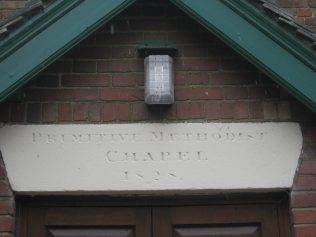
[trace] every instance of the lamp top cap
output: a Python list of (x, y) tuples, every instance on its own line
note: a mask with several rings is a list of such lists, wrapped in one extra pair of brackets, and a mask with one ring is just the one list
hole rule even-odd
[(143, 57), (146, 57), (150, 55), (168, 55), (172, 57), (176, 56), (178, 50), (175, 44), (168, 42), (151, 41), (147, 41), (142, 43), (141, 43), (137, 46), (137, 50), (139, 54)]

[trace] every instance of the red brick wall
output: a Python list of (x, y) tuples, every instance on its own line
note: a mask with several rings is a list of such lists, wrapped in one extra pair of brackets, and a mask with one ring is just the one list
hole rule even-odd
[[(149, 121), (165, 122), (170, 121), (288, 121), (300, 121), (304, 136), (304, 145), (300, 164), (291, 196), (292, 219), (296, 237), (316, 236), (316, 130), (315, 115), (289, 95), (272, 81), (192, 20), (170, 5), (164, 5), (165, 1), (155, 2), (144, 0), (146, 7), (136, 5), (130, 8), (113, 21), (107, 24), (32, 80), (23, 90), (23, 100), (14, 102), (7, 102), (0, 105), (0, 121), (7, 123), (119, 123)], [(143, 102), (144, 86), (143, 61), (135, 50), (137, 44), (146, 40), (160, 40), (174, 42), (179, 47), (179, 55), (175, 59), (175, 104), (169, 107), (162, 106), (148, 107)], [(0, 186), (0, 224), (0, 232), (13, 234), (13, 215), (14, 205), (11, 194), (7, 189), (8, 185), (4, 175), (0, 176), (4, 185), (3, 192)]]
[(7, 179), (5, 167), (3, 163), (1, 153), (0, 156), (0, 236), (7, 237), (11, 237), (15, 231), (15, 217), (14, 219), (15, 206), (14, 197), (10, 187), (10, 185)]
[[(29, 1), (27, 0), (0, 0), (0, 21), (16, 13), (16, 11), (25, 7), (25, 4)], [(42, 3), (43, 1), (45, 7), (55, 0), (42, 0)]]
[(316, 0), (271, 0), (274, 2), (279, 6), (297, 17), (299, 21), (309, 26), (312, 30), (316, 31)]
[(316, 236), (316, 209), (315, 211), (316, 203), (316, 145), (316, 129), (315, 122), (313, 123), (304, 124), (303, 128), (304, 140), (304, 144), (301, 156), (301, 158), (293, 188), (291, 195), (291, 204), (295, 234), (296, 237), (309, 237)]
[(0, 0), (0, 20), (6, 18), (11, 15), (18, 9), (23, 8), (25, 4), (28, 1), (24, 0), (19, 0), (15, 1), (11, 0)]

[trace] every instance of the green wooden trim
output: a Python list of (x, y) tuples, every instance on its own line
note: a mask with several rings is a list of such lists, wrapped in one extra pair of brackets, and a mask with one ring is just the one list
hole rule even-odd
[[(236, 4), (240, 1), (230, 0), (170, 0), (176, 5), (191, 16), (248, 60), (293, 94), (300, 100), (316, 112), (316, 74), (314, 68), (315, 64), (311, 57), (302, 50), (300, 52), (300, 58), (294, 50), (289, 50), (290, 40), (287, 39), (287, 35), (275, 35), (272, 30), (268, 35), (266, 31), (268, 23), (262, 24), (258, 21), (254, 20), (258, 25), (253, 25), (248, 16), (261, 14), (255, 11), (251, 14), (245, 9), (246, 3), (244, 0), (242, 4)], [(227, 6), (235, 6), (234, 8)], [(315, 53), (312, 53), (315, 58)]]
[(304, 42), (290, 31), (281, 26), (277, 22), (266, 15), (262, 14), (256, 7), (250, 4), (245, 0), (234, 1), (230, 0), (220, 0), (225, 4), (236, 12), (240, 16), (247, 20), (254, 26), (265, 34), (281, 46), (301, 60), (304, 63), (316, 72), (316, 54), (311, 44), (301, 43)]
[(67, 1), (57, 0), (56, 2), (44, 11), (28, 21), (23, 26), (15, 32), (8, 36), (7, 38), (0, 42), (0, 62), (4, 59), (37, 35), (64, 15), (75, 7), (83, 1), (81, 0), (71, 0)]
[[(47, 16), (47, 21), (42, 23), (41, 26), (45, 25), (45, 27), (34, 27), (34, 31), (31, 32), (32, 36), (26, 38), (23, 45), (7, 47), (9, 54), (4, 53), (1, 55), (6, 55), (0, 63), (1, 80), (0, 83), (0, 101), (2, 101), (33, 77), (66, 52), (101, 26), (135, 1), (136, 0), (86, 0), (82, 1), (76, 0), (71, 0), (71, 3), (66, 4), (69, 0), (59, 0), (65, 3), (64, 7), (68, 9), (61, 14), (58, 12), (52, 13), (52, 17), (56, 16), (55, 20), (49, 23), (51, 18)], [(40, 32), (35, 32), (37, 28)]]

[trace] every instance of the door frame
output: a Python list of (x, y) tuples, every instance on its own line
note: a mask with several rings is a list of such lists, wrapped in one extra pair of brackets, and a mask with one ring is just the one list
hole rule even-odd
[(26, 228), (23, 224), (22, 220), (27, 212), (28, 208), (35, 207), (154, 207), (161, 207), (194, 206), (218, 206), (223, 205), (227, 206), (232, 205), (265, 205), (267, 204), (274, 205), (278, 214), (280, 237), (289, 237), (291, 232), (289, 201), (290, 200), (288, 192), (276, 192), (266, 193), (226, 193), (210, 195), (200, 194), (202, 195), (156, 195), (118, 195), (114, 196), (98, 195), (89, 195), (85, 194), (81, 195), (36, 195), (38, 196), (20, 195), (16, 195), (16, 223), (17, 237)]

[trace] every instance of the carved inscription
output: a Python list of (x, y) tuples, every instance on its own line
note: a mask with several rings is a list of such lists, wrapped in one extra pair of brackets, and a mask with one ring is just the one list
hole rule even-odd
[(217, 131), (205, 132), (187, 132), (179, 133), (171, 132), (153, 131), (146, 133), (108, 133), (104, 132), (96, 133), (74, 133), (70, 134), (66, 133), (52, 133), (32, 132), (32, 142), (41, 143), (94, 143), (98, 144), (103, 143), (115, 143), (138, 142), (208, 142), (215, 142), (238, 141), (258, 141), (263, 140), (264, 136), (264, 132), (258, 131), (254, 132), (232, 131), (229, 126), (224, 126), (217, 129)]
[[(259, 142), (264, 140), (265, 133), (261, 131), (240, 131), (232, 128), (228, 125), (222, 124), (213, 126), (210, 130), (196, 131), (189, 131), (173, 132), (157, 130), (125, 132), (102, 131), (87, 133), (69, 133), (65, 132), (53, 133), (47, 133), (35, 131), (31, 134), (31, 143), (63, 146), (72, 145), (80, 149), (81, 145), (97, 146), (101, 150), (104, 163), (107, 167), (116, 167), (115, 169), (121, 166), (126, 167), (125, 170), (117, 170), (119, 177), (122, 182), (141, 182), (147, 184), (164, 181), (178, 181), (182, 179), (177, 171), (177, 166), (183, 163), (204, 163), (209, 161), (212, 154), (208, 150), (214, 145), (224, 143), (249, 142)], [(150, 164), (151, 169), (137, 169), (127, 168), (131, 165), (145, 165)], [(198, 144), (207, 144), (207, 150), (199, 149)], [(159, 164), (165, 164), (165, 168), (159, 168)], [(151, 143), (151, 151), (146, 147)], [(185, 150), (189, 145), (190, 149)], [(191, 148), (191, 144), (196, 145)], [(177, 145), (177, 149), (172, 148)], [(95, 154), (91, 154), (92, 159)], [(137, 149), (133, 150), (136, 145)]]
[(187, 161), (191, 160), (198, 161), (205, 161), (209, 158), (205, 155), (203, 151), (193, 151), (195, 152), (183, 151), (171, 152), (167, 151), (153, 152), (148, 151), (140, 152), (121, 152), (117, 150), (111, 150), (106, 153), (106, 160), (108, 163), (127, 162), (154, 162), (159, 161), (163, 162), (172, 161)]
[(150, 170), (152, 171), (145, 170), (147, 171), (141, 170), (132, 171), (130, 170), (126, 170), (121, 172), (121, 181), (128, 182), (133, 182), (137, 181), (142, 182), (149, 184), (152, 184), (163, 180), (166, 179), (169, 181), (181, 181), (182, 178), (178, 175), (176, 171), (172, 170), (163, 171), (159, 170)]

